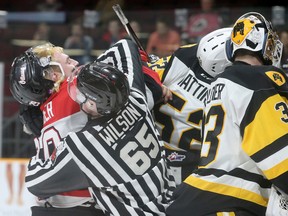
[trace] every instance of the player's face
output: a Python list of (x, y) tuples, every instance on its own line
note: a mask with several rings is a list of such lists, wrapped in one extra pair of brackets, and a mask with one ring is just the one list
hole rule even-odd
[(59, 52), (55, 52), (53, 56), (56, 62), (60, 63), (65, 74), (65, 77), (69, 77), (75, 69), (78, 66), (79, 62), (75, 60), (70, 58), (67, 54)]
[(81, 109), (86, 113), (92, 116), (92, 117), (96, 117), (95, 118), (100, 116), (100, 115), (97, 110), (97, 107), (96, 102), (93, 101), (89, 99), (88, 99), (82, 104), (81, 105)]

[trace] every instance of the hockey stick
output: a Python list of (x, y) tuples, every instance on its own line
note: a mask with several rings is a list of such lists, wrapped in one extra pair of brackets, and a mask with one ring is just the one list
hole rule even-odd
[(128, 20), (122, 10), (119, 4), (116, 4), (112, 6), (112, 7), (119, 19), (125, 28), (128, 34), (135, 43), (136, 43), (140, 50), (142, 50), (148, 57), (150, 59), (149, 55), (147, 53), (144, 49), (139, 39), (134, 31), (131, 26)]

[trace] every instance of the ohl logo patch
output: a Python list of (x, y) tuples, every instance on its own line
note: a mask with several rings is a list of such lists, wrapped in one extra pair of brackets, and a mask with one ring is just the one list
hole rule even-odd
[(281, 73), (274, 71), (270, 71), (266, 72), (266, 75), (275, 83), (279, 86), (282, 86), (286, 81), (284, 77)]
[(172, 162), (179, 161), (183, 161), (186, 157), (187, 156), (179, 154), (176, 152), (172, 152), (171, 154), (167, 156), (167, 159)]

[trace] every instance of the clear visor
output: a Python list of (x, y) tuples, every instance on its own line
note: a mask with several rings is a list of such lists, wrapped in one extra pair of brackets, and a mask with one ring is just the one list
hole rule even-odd
[(73, 100), (78, 103), (81, 104), (85, 103), (87, 99), (85, 95), (81, 93), (79, 89), (77, 87), (77, 78), (79, 71), (80, 73), (81, 67), (79, 67), (69, 76), (68, 81), (68, 91), (69, 95), (72, 99)]

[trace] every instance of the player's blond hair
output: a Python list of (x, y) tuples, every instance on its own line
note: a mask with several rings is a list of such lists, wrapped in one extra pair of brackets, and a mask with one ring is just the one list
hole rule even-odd
[[(62, 47), (56, 46), (55, 46), (49, 42), (44, 44), (36, 46), (32, 49), (33, 53), (39, 58), (44, 57), (50, 57), (51, 59), (51, 61), (56, 61), (54, 57), (54, 54), (57, 52), (63, 53), (64, 51)], [(55, 65), (51, 65), (46, 72), (46, 74), (44, 71), (44, 78), (47, 78), (48, 76), (49, 71), (55, 71), (61, 73), (62, 73), (59, 67)], [(61, 84), (65, 77), (63, 76), (62, 75), (61, 79), (57, 80), (54, 85), (54, 89), (53, 87), (52, 91), (59, 91), (60, 84)]]

